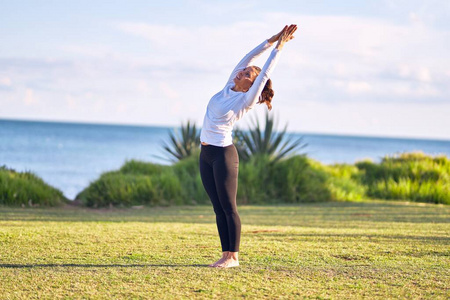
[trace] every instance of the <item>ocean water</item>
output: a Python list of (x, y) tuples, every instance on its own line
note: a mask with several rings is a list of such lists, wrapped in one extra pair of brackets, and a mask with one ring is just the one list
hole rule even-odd
[[(66, 197), (73, 200), (76, 195), (104, 172), (119, 169), (125, 161), (133, 159), (166, 164), (170, 163), (163, 159), (165, 155), (162, 149), (163, 142), (167, 141), (168, 133), (174, 128), (145, 126), (104, 125), (46, 122), (0, 120), (0, 166), (5, 165), (18, 171), (32, 171), (49, 184), (63, 191)], [(362, 137), (295, 133), (293, 137), (302, 137), (308, 145), (303, 151), (310, 157), (327, 164), (336, 163), (353, 163), (358, 160), (367, 159), (378, 161), (386, 155), (409, 151), (422, 151), (429, 154), (444, 154), (450, 157), (450, 141), (410, 139)]]

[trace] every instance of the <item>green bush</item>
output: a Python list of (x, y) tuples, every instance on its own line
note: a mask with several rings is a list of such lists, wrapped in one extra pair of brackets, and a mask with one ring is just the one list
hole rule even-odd
[(276, 195), (275, 187), (273, 183), (273, 166), (270, 162), (270, 158), (266, 155), (256, 155), (251, 157), (249, 161), (245, 163), (240, 163), (239, 170), (239, 177), (238, 186), (237, 201), (242, 204), (260, 204), (273, 202)]
[(102, 207), (111, 205), (118, 206), (150, 205), (151, 206), (159, 205), (180, 204), (181, 194), (181, 188), (177, 178), (167, 172), (162, 172), (161, 174), (152, 176), (139, 174), (125, 174), (114, 172), (104, 174), (97, 180), (92, 183), (84, 190), (76, 196), (76, 199), (80, 199), (83, 204), (90, 207)]
[(274, 166), (275, 170), (273, 178), (276, 188), (277, 186), (278, 194), (277, 198), (282, 202), (291, 203), (327, 201), (331, 199), (331, 195), (326, 186), (326, 175), (323, 171), (315, 169), (312, 165), (313, 161), (308, 159), (304, 156), (298, 155), (281, 161)]
[(174, 204), (179, 205), (184, 204), (182, 196), (182, 189), (181, 184), (179, 178), (175, 176), (174, 170), (170, 170), (162, 173), (158, 176), (153, 176), (151, 177), (155, 183), (156, 190), (158, 199), (160, 199), (162, 202), (159, 203), (156, 201), (150, 204), (167, 204), (171, 205)]
[(111, 205), (122, 205), (127, 206), (134, 205), (147, 204), (151, 205), (158, 201), (156, 189), (150, 176), (131, 174), (123, 174), (116, 172), (109, 172), (101, 175), (99, 179), (91, 183), (88, 188), (81, 192), (76, 198), (81, 200), (84, 205), (92, 207), (99, 207)]
[(119, 173), (126, 174), (154, 175), (158, 174), (168, 169), (170, 169), (170, 166), (148, 163), (143, 163), (139, 161), (133, 160), (129, 160), (131, 161), (127, 161), (119, 170)]
[(201, 180), (199, 169), (199, 151), (196, 151), (191, 157), (181, 160), (174, 165), (173, 164), (173, 169), (175, 176), (179, 179), (181, 186), (181, 190), (182, 204), (204, 204), (209, 203), (209, 199), (204, 189), (203, 184)]
[[(237, 201), (241, 204), (290, 203), (326, 201), (357, 201), (369, 198), (395, 199), (450, 204), (450, 190), (449, 179), (450, 163), (446, 157), (435, 157), (410, 153), (385, 158), (378, 164), (368, 161), (359, 162), (355, 165), (341, 164), (325, 165), (301, 155), (295, 156), (275, 162), (267, 155), (253, 155), (248, 162), (240, 162)], [(170, 166), (164, 166), (136, 161), (129, 161), (117, 171), (104, 174), (77, 196), (85, 205), (96, 207), (111, 205), (161, 205), (202, 204), (209, 203), (209, 199), (205, 191), (201, 180), (198, 165), (199, 154), (197, 150), (194, 154)]]
[(59, 190), (48, 185), (42, 179), (30, 172), (16, 172), (15, 170), (9, 169), (5, 166), (1, 166), (0, 169), (0, 205), (17, 206), (21, 206), (25, 205), (30, 206), (57, 206), (65, 203), (69, 200), (64, 197), (63, 193)]
[[(413, 201), (450, 204), (450, 160), (444, 156), (433, 157), (422, 153), (406, 153), (384, 157), (379, 164), (364, 160), (353, 165), (343, 164), (325, 165), (301, 155), (294, 156), (274, 162), (269, 155), (258, 154), (240, 164), (237, 200), (240, 204), (289, 203), (328, 201), (332, 200), (343, 201), (356, 201), (369, 198)], [(132, 160), (125, 163), (119, 170), (105, 173), (75, 197), (85, 205), (91, 207), (147, 205), (185, 205), (210, 203), (202, 183), (198, 167), (199, 151), (195, 150), (191, 156), (185, 158), (170, 166), (148, 163)], [(2, 166), (0, 170), (0, 205), (32, 205), (53, 206), (62, 204), (68, 201), (60, 191), (50, 186), (31, 172), (20, 173)]]
[(369, 161), (360, 162), (355, 165), (362, 171), (361, 182), (367, 186), (368, 192), (367, 193), (370, 197), (386, 199), (400, 199), (424, 202), (439, 203), (450, 204), (450, 160), (444, 156), (433, 157), (422, 153), (405, 153), (396, 155), (384, 157), (380, 163), (376, 164)]
[(239, 172), (238, 202), (244, 204), (286, 203), (327, 201), (331, 199), (330, 194), (326, 186), (326, 173), (311, 168), (310, 161), (304, 156), (294, 156), (288, 159), (274, 163), (268, 155), (255, 155), (248, 162), (241, 164)]
[(358, 201), (364, 199), (366, 196), (366, 192), (367, 188), (361, 184), (361, 171), (355, 166), (346, 164), (324, 165), (317, 162), (312, 162), (313, 169), (320, 170), (325, 173), (326, 181), (326, 186), (330, 194), (330, 200), (345, 201)]
[(193, 156), (182, 160), (172, 166), (165, 166), (131, 160), (127, 162), (117, 171), (102, 174), (99, 179), (93, 182), (84, 190), (75, 197), (85, 205), (91, 207), (102, 207), (111, 205), (118, 206), (151, 205), (149, 206), (162, 205), (178, 205), (187, 204), (206, 203), (208, 199), (201, 182), (200, 175), (198, 169), (198, 157)]

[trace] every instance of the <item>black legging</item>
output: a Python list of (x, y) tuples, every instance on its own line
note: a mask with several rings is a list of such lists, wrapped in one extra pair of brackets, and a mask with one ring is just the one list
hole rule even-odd
[(211, 145), (206, 146), (202, 145), (200, 157), (200, 173), (204, 187), (211, 200), (216, 216), (216, 220), (222, 248), (222, 251), (238, 252), (239, 250), (241, 227), (240, 217), (237, 211), (236, 200), (238, 177), (239, 160), (237, 151), (234, 145), (223, 147), (219, 147)]

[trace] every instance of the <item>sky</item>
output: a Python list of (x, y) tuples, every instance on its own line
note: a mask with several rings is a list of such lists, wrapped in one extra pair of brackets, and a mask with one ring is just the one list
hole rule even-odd
[[(0, 119), (11, 119), (168, 126), (178, 126), (190, 119), (201, 126), (209, 98), (223, 88), (233, 68), (246, 53), (277, 32), (286, 24), (299, 24), (295, 39), (286, 44), (272, 77), (275, 94), (272, 111), (281, 126), (287, 124), (290, 132), (441, 139), (450, 139), (450, 0), (310, 1), (207, 1), (197, 0), (175, 1), (137, 1), (59, 0), (49, 1), (1, 0), (0, 8)], [(256, 117), (265, 115), (265, 106), (257, 106), (237, 124), (243, 129)], [(271, 50), (255, 61), (262, 68)]]

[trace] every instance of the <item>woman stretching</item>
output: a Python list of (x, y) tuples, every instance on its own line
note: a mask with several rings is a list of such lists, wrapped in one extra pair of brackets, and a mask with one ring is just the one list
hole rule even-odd
[[(284, 27), (282, 31), (262, 43), (245, 56), (234, 69), (224, 89), (212, 97), (208, 104), (200, 137), (201, 142), (200, 167), (201, 178), (205, 189), (213, 205), (222, 249), (222, 258), (209, 266), (212, 267), (226, 268), (239, 266), (238, 255), (240, 241), (241, 225), (240, 218), (237, 211), (236, 200), (238, 181), (238, 174), (239, 160), (236, 148), (232, 143), (232, 131), (234, 123), (240, 119), (244, 113), (254, 107), (256, 103), (265, 103), (270, 111), (271, 101), (274, 94), (269, 77), (277, 62), (282, 48), (286, 42), (292, 39), (297, 28), (296, 24)], [(276, 42), (278, 43), (262, 69), (250, 65), (260, 54), (272, 46)]]

